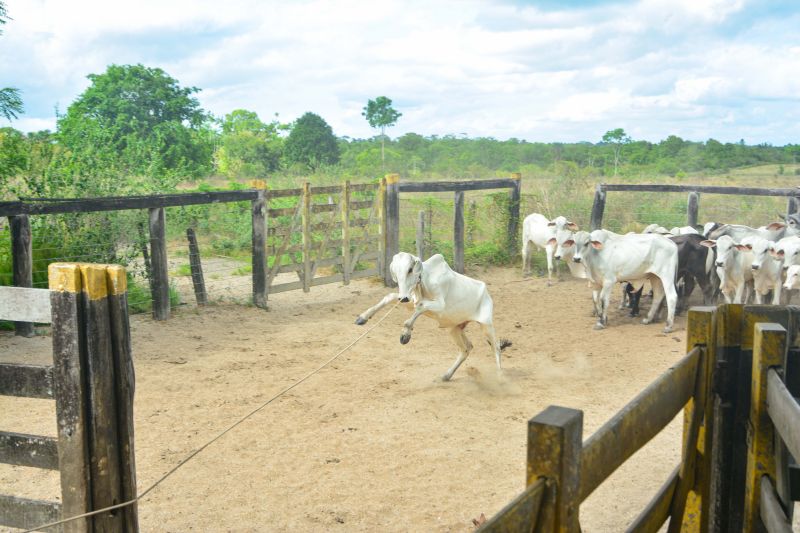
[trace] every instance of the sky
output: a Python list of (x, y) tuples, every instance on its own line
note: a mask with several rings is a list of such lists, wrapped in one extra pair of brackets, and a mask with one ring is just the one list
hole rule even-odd
[(661, 141), (671, 134), (695, 141), (800, 144), (800, 4), (795, 0), (591, 0), (580, 1), (314, 0), (213, 0), (5, 0), (9, 20), (0, 36), (0, 87), (19, 87), (27, 111), (11, 124), (0, 117), (0, 127), (9, 125), (25, 132), (56, 128), (56, 111), (62, 113), (90, 85), (86, 75), (103, 73), (109, 64), (138, 64), (160, 68), (183, 85), (202, 89), (195, 95), (204, 109), (220, 117), (236, 109), (254, 110), (263, 121), (291, 122), (309, 110), (323, 117), (339, 137), (368, 138), (375, 134), (361, 113), (368, 100), (387, 95), (402, 116), (386, 133), (395, 139), (405, 133), (522, 139), (533, 142), (598, 142), (606, 131), (621, 127), (635, 140)]

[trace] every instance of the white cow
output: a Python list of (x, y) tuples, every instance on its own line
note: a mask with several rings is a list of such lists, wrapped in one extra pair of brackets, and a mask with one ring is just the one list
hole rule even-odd
[(647, 226), (642, 232), (642, 234), (661, 234), (663, 235), (671, 233), (665, 228), (655, 223)]
[(682, 227), (673, 227), (669, 232), (672, 236), (677, 236), (689, 234), (700, 234), (694, 227), (690, 226), (684, 226)]
[(771, 255), (782, 262), (784, 270), (788, 269), (791, 265), (800, 264), (800, 237), (794, 236), (790, 236), (777, 241), (771, 249)]
[(800, 265), (795, 264), (788, 267), (786, 274), (786, 279), (782, 287), (787, 291), (796, 289), (800, 289)]
[(413, 315), (405, 322), (400, 341), (403, 345), (409, 342), (415, 321), (423, 314), (436, 320), (441, 328), (447, 328), (459, 351), (456, 361), (441, 379), (448, 381), (471, 352), (472, 345), (465, 335), (464, 328), (471, 322), (478, 323), (494, 352), (498, 371), (501, 371), (501, 347), (497, 341), (493, 324), (493, 304), (485, 283), (460, 274), (451, 269), (441, 254), (437, 254), (422, 262), (419, 257), (403, 252), (394, 255), (389, 267), (392, 277), (398, 283), (398, 290), (387, 295), (381, 301), (358, 316), (355, 323), (362, 326), (379, 310), (392, 301), (399, 300), (413, 308)]
[(604, 230), (597, 230), (589, 234), (582, 232), (577, 232), (572, 243), (568, 241), (563, 244), (575, 246), (574, 262), (584, 263), (588, 277), (594, 285), (594, 291), (600, 290), (597, 300), (598, 310), (598, 320), (594, 329), (603, 329), (607, 324), (607, 313), (611, 293), (615, 283), (622, 281), (635, 281), (648, 279), (653, 289), (653, 298), (652, 305), (643, 323), (647, 324), (653, 321), (660, 305), (666, 295), (668, 316), (664, 332), (672, 331), (677, 300), (677, 293), (675, 287), (675, 278), (678, 265), (678, 249), (676, 244), (663, 236), (655, 234), (633, 234), (611, 237)]
[(724, 235), (715, 240), (704, 240), (699, 244), (709, 247), (716, 247), (717, 253), (715, 265), (720, 282), (720, 289), (724, 296), (727, 303), (745, 303), (749, 295), (749, 290), (753, 280), (753, 273), (751, 266), (753, 260), (752, 255), (745, 245), (734, 241), (730, 236)]
[(744, 240), (743, 243), (751, 253), (753, 258), (751, 265), (756, 304), (763, 304), (763, 298), (769, 291), (773, 291), (771, 305), (780, 305), (782, 277), (782, 262), (774, 257), (771, 253), (776, 243), (772, 242), (760, 237), (752, 237)]
[(722, 225), (710, 231), (706, 236), (708, 240), (715, 240), (723, 236), (729, 236), (737, 243), (741, 243), (744, 238), (751, 237), (762, 237), (769, 241), (778, 241), (786, 236), (786, 224), (776, 222), (768, 225), (757, 228), (753, 228), (748, 226), (728, 224)]
[(538, 213), (533, 213), (525, 218), (523, 222), (523, 240), (522, 245), (523, 267), (523, 275), (528, 277), (531, 273), (531, 256), (534, 248), (545, 249), (548, 271), (548, 281), (551, 281), (553, 268), (553, 254), (555, 246), (549, 243), (551, 239), (555, 237), (556, 231), (565, 229), (578, 230), (578, 226), (561, 216), (557, 217), (551, 221), (544, 216)]

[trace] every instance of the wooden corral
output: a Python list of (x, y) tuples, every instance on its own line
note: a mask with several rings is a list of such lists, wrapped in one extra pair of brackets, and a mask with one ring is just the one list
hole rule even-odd
[(669, 520), (668, 532), (791, 531), (792, 508), (800, 490), (793, 457), (800, 454), (800, 407), (797, 403), (800, 309), (791, 307), (725, 305), (718, 308), (696, 308), (690, 309), (686, 356), (642, 392), (592, 436), (581, 444), (582, 411), (552, 406), (529, 421), (526, 490), (480, 529), (484, 532), (517, 531), (580, 532), (580, 505), (596, 488), (683, 409), (684, 421), (682, 460), (652, 500), (627, 530), (633, 532), (657, 532)]
[[(53, 364), (46, 366), (0, 363), (0, 394), (55, 399), (58, 434), (57, 438), (0, 431), (0, 462), (22, 466), (59, 470), (61, 482), (61, 503), (0, 495), (0, 525), (21, 528), (31, 528), (136, 498), (133, 417), (134, 374), (131, 356), (125, 269), (114, 265), (53, 263), (49, 269), (50, 289), (0, 287), (0, 318), (36, 323), (52, 323)], [(67, 522), (56, 530), (67, 532), (112, 531), (138, 532), (137, 510), (134, 503), (115, 513), (106, 513)], [(10, 312), (4, 302), (14, 302), (22, 293), (30, 303)]]

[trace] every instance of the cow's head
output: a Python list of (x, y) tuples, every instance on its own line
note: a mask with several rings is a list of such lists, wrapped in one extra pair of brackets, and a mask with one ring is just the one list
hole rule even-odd
[(773, 243), (770, 250), (770, 254), (778, 261), (782, 261), (784, 271), (786, 271), (791, 265), (800, 264), (800, 242), (795, 242), (791, 239), (787, 239), (788, 242), (780, 241)]
[(786, 279), (782, 287), (787, 290), (797, 289), (800, 288), (800, 265), (792, 265), (787, 268), (786, 274)]
[(728, 264), (735, 259), (737, 251), (747, 250), (746, 245), (735, 243), (730, 236), (724, 235), (715, 240), (705, 240), (700, 242), (701, 245), (709, 247), (715, 247), (717, 251), (715, 265), (718, 267), (723, 268)]
[(556, 235), (548, 241), (548, 244), (556, 246), (554, 253), (554, 257), (557, 261), (562, 259), (567, 260), (572, 259), (573, 252), (572, 248), (574, 245), (573, 232), (568, 229), (560, 229), (556, 231)]
[(572, 238), (563, 244), (566, 245), (574, 246), (574, 254), (572, 260), (577, 263), (581, 263), (585, 254), (588, 252), (591, 242), (590, 234), (584, 231), (579, 231), (574, 234)]
[(742, 242), (753, 255), (753, 260), (751, 266), (752, 270), (758, 270), (763, 267), (765, 261), (772, 261), (771, 253), (774, 243), (763, 238), (757, 237)]
[(548, 223), (548, 226), (555, 227), (557, 231), (566, 230), (574, 231), (578, 231), (578, 225), (568, 220), (563, 216), (559, 216), (554, 219)]
[(786, 226), (786, 236), (800, 236), (800, 213), (794, 213), (782, 218), (785, 220)]
[(411, 297), (416, 286), (420, 283), (423, 269), (422, 261), (418, 257), (404, 252), (400, 252), (394, 256), (391, 262), (390, 267), (392, 278), (398, 285), (398, 299), (402, 302), (408, 302)]

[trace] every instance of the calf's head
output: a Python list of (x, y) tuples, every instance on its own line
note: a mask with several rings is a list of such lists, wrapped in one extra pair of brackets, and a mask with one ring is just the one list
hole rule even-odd
[(400, 252), (394, 256), (390, 264), (390, 269), (392, 278), (398, 285), (398, 299), (402, 302), (408, 302), (415, 287), (420, 283), (423, 269), (422, 261), (417, 257), (404, 252)]
[(719, 267), (724, 267), (735, 259), (737, 251), (743, 251), (748, 249), (745, 245), (736, 243), (734, 241), (730, 236), (724, 235), (715, 240), (705, 240), (700, 242), (701, 245), (708, 247), (716, 247), (717, 253), (715, 266)]
[(786, 274), (786, 279), (783, 286), (786, 290), (790, 290), (800, 288), (800, 265), (792, 265), (788, 267)]

